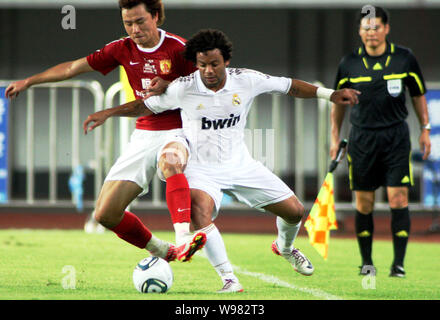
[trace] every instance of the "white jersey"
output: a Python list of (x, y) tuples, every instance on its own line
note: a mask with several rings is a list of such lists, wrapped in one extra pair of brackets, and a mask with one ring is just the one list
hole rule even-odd
[(200, 164), (216, 165), (239, 164), (250, 157), (244, 138), (244, 131), (246, 124), (246, 119), (254, 98), (262, 93), (280, 93), (287, 94), (291, 85), (291, 79), (282, 77), (274, 77), (252, 70), (246, 69), (226, 68), (226, 81), (224, 87), (216, 92), (206, 88), (201, 79), (199, 70), (188, 76), (178, 78), (170, 84), (165, 94), (151, 97), (145, 100), (145, 105), (155, 113), (181, 108), (182, 128), (191, 148), (192, 160)]

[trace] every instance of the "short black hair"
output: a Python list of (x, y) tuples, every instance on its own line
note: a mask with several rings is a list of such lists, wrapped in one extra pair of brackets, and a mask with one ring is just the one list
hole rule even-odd
[(363, 7), (362, 8), (358, 17), (358, 22), (360, 26), (360, 24), (362, 19), (368, 16), (373, 15), (377, 18), (381, 18), (382, 23), (385, 25), (390, 23), (390, 17), (389, 13), (385, 8), (378, 6), (367, 5)]
[(144, 4), (146, 11), (150, 13), (153, 17), (157, 15), (158, 19), (157, 26), (159, 26), (163, 24), (165, 20), (165, 16), (164, 7), (162, 0), (119, 0), (118, 3), (121, 13), (123, 8), (124, 9), (130, 9), (140, 4)]
[(213, 29), (203, 29), (198, 32), (189, 39), (186, 43), (186, 47), (184, 52), (184, 56), (186, 59), (191, 61), (195, 64), (197, 60), (196, 57), (198, 52), (204, 52), (215, 49), (219, 49), (225, 61), (231, 60), (232, 54), (232, 42), (228, 38), (222, 31)]

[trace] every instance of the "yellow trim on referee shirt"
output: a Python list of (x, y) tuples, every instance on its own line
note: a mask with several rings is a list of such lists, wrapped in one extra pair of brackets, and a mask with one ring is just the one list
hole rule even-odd
[(350, 189), (353, 190), (353, 174), (352, 161), (351, 157), (347, 152), (347, 157), (349, 169), (349, 175)]
[(385, 67), (389, 67), (388, 66), (391, 60), (391, 56), (390, 54), (387, 58), (385, 65)]
[(338, 83), (337, 88), (337, 90), (340, 89), (340, 88), (343, 84), (349, 80), (349, 78), (345, 78), (341, 79)]
[(414, 182), (413, 173), (411, 160), (412, 156), (412, 151), (410, 151), (409, 156), (409, 166), (410, 182), (411, 186), (414, 186)]
[(368, 76), (366, 77), (360, 77), (354, 78), (350, 78), (349, 81), (353, 83), (365, 82), (369, 82), (372, 81), (372, 77)]
[(363, 56), (362, 60), (364, 64), (364, 66), (367, 68), (365, 69), (369, 69), (369, 66), (366, 58), (364, 57)]
[(336, 89), (339, 90), (342, 85), (348, 81), (348, 82), (355, 83), (364, 82), (368, 82), (372, 81), (372, 77), (364, 77), (350, 78), (346, 77), (348, 78), (344, 78), (339, 81)]
[(425, 92), (423, 85), (419, 77), (416, 73), (412, 72), (410, 72), (409, 75), (413, 77), (415, 80), (418, 86), (421, 93), (424, 94)]
[(383, 76), (384, 80), (398, 79), (402, 79), (408, 76), (408, 74), (407, 73), (404, 73), (400, 74), (395, 74), (385, 75)]

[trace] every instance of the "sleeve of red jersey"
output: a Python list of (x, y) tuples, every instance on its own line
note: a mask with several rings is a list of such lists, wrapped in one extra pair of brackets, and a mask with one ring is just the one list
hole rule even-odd
[(121, 41), (115, 41), (110, 43), (106, 45), (102, 48), (87, 56), (87, 60), (90, 66), (95, 70), (100, 72), (105, 75), (120, 65), (119, 61), (115, 58), (115, 54)]

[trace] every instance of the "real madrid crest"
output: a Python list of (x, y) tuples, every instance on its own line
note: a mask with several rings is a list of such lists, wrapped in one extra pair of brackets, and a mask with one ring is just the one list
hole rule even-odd
[(165, 60), (160, 60), (160, 69), (162, 74), (169, 74), (171, 71), (171, 60), (167, 60), (169, 59)]
[(239, 96), (237, 95), (239, 94), (234, 94), (232, 100), (233, 105), (238, 106), (241, 104), (241, 100)]

